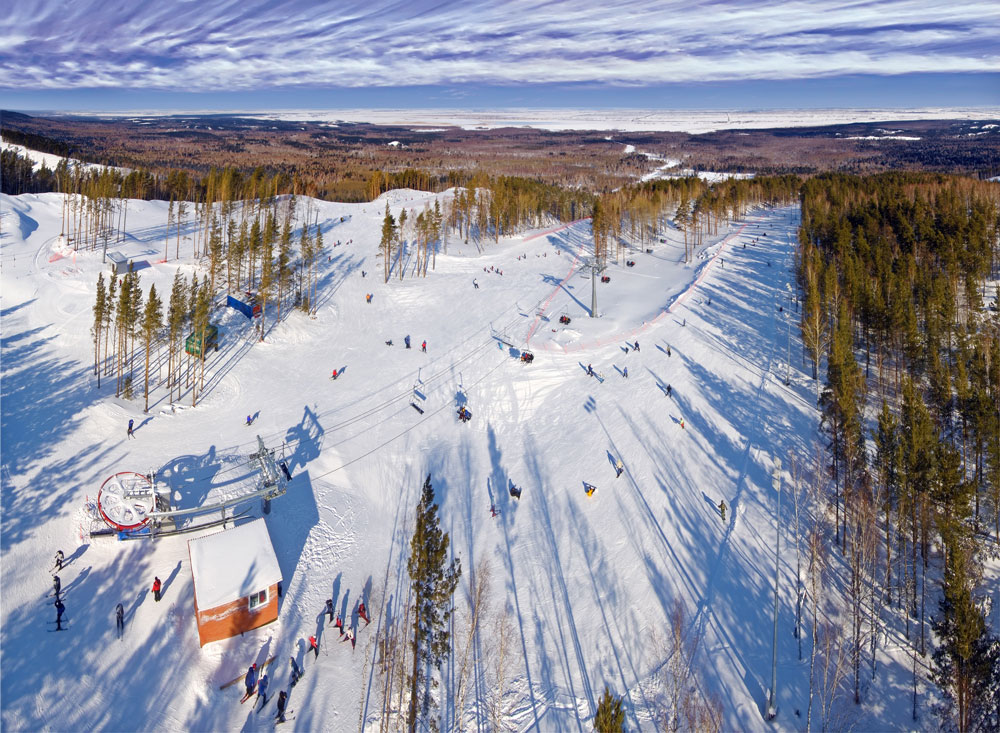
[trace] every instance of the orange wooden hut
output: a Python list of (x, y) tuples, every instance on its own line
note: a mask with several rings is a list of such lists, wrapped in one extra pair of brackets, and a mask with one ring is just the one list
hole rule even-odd
[(274, 621), (278, 618), (278, 585), (281, 581), (280, 570), (264, 519), (257, 519), (238, 527), (188, 541), (188, 546), (194, 585), (195, 613), (201, 647), (210, 642), (231, 637)]

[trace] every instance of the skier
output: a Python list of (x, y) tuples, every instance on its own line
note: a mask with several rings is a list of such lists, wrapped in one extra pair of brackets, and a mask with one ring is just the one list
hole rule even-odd
[(370, 304), (372, 301), (373, 295), (372, 293), (368, 293), (367, 295), (366, 293), (366, 303)]
[(491, 504), (490, 510), (491, 514), (491, 517), (495, 517), (498, 516), (498, 512), (496, 509), (495, 504)]
[(331, 379), (336, 380), (338, 377), (338, 370), (333, 368), (332, 375)]
[(474, 278), (473, 282), (474, 288), (475, 289), (479, 289), (479, 287), (477, 279)]
[(591, 364), (588, 364), (587, 369), (587, 375), (593, 378), (594, 374)]
[(244, 702), (252, 695), (257, 681), (257, 664), (253, 663), (248, 669), (244, 679), (246, 693), (241, 701)]
[(370, 623), (370, 619), (368, 616), (366, 607), (363, 601), (362, 603), (361, 601), (358, 612), (360, 617), (364, 619), (366, 623), (366, 625)]
[(669, 383), (666, 387), (666, 396), (670, 397), (672, 393), (672, 387)]
[(352, 644), (352, 649), (355, 647), (356, 641), (354, 634), (349, 628), (345, 633), (342, 641), (348, 641)]
[(596, 490), (596, 486), (590, 484), (586, 484), (586, 493), (588, 497), (592, 496), (595, 490)]
[(718, 507), (720, 511), (722, 521), (725, 522), (726, 514), (726, 505), (724, 501), (725, 500), (721, 500)]
[(302, 670), (298, 666), (294, 657), (290, 657), (291, 675), (291, 685), (294, 687), (297, 683), (299, 679), (302, 675)]
[(130, 419), (128, 424), (127, 433), (128, 438), (134, 438), (133, 432), (134, 428), (134, 419)]
[(640, 350), (639, 346), (638, 341), (636, 341), (633, 346), (634, 351), (639, 352)]
[(318, 659), (319, 647), (318, 643), (315, 636), (310, 636), (308, 639), (310, 645), (310, 649), (314, 650), (315, 658)]
[(328, 622), (332, 622), (334, 617), (334, 612), (333, 603), (332, 599), (327, 599), (326, 604), (326, 609), (325, 611), (328, 616)]
[(427, 343), (425, 339), (422, 343), (422, 352), (426, 353), (427, 347)]
[(684, 318), (682, 324), (682, 326), (686, 327), (686, 318)]
[(685, 423), (683, 418), (680, 418), (680, 426), (683, 430), (685, 427)]
[(407, 335), (404, 337), (405, 349), (409, 349), (411, 348), (410, 343), (410, 337), (411, 336)]
[(56, 631), (63, 630), (61, 626), (61, 620), (64, 613), (65, 607), (61, 600), (57, 598), (54, 604), (57, 612), (57, 617), (56, 622), (57, 626)]
[(616, 474), (616, 478), (620, 476), (624, 470), (623, 461), (619, 458), (615, 464)]
[(59, 550), (55, 553), (55, 565), (54, 570), (61, 571), (64, 560), (64, 556), (63, 551)]
[(119, 638), (123, 637), (124, 627), (124, 609), (122, 604), (118, 603), (116, 607), (116, 625)]
[(246, 426), (250, 426), (253, 422), (252, 417), (249, 413), (246, 419)]
[(268, 678), (267, 674), (263, 674), (260, 679), (257, 689), (257, 693), (258, 697), (261, 701), (261, 709), (267, 704), (267, 696)]
[(626, 365), (623, 370), (623, 378), (628, 378), (628, 370)]
[(337, 628), (341, 636), (343, 635), (343, 621), (339, 613), (337, 615), (335, 624), (335, 628)]
[(152, 587), (152, 591), (154, 595), (154, 601), (159, 602), (161, 598), (161, 582), (159, 578), (154, 576), (154, 581)]
[(60, 579), (58, 575), (53, 575), (54, 595), (58, 598), (60, 593), (61, 587), (61, 583)]
[(277, 722), (281, 723), (285, 722), (285, 710), (287, 699), (287, 692), (283, 690), (279, 692), (277, 703)]
[(669, 358), (671, 355), (671, 349), (669, 345), (667, 347), (667, 354)]

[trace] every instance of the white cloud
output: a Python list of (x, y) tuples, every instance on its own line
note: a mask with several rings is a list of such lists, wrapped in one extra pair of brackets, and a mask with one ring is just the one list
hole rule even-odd
[(258, 0), (197, 3), (168, 0), (152, 5), (111, 6), (103, 0), (79, 0), (71, 4), (48, 0), (29, 11), (15, 3), (0, 35), (0, 86), (70, 88), (91, 84), (201, 91), (291, 85), (368, 86), (465, 83), (562, 83), (581, 82), (640, 84), (749, 79), (803, 78), (841, 74), (997, 71), (995, 50), (1000, 32), (1000, 5), (990, 1), (932, 5), (921, 0), (888, 0), (815, 4), (800, 2), (770, 4), (737, 2), (704, 3), (643, 1), (610, 6), (596, 3), (475, 0), (443, 7), (429, 2), (298, 2), (275, 4)]

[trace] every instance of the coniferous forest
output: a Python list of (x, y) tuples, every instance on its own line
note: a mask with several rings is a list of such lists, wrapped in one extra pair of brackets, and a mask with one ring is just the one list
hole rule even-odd
[[(937, 712), (945, 730), (997, 730), (1000, 723), (1000, 642), (985, 622), (997, 589), (983, 582), (983, 559), (997, 554), (1000, 537), (1000, 316), (997, 311), (998, 247), (998, 185), (942, 175), (889, 173), (866, 177), (825, 174), (803, 183), (797, 275), (803, 298), (801, 334), (817, 383), (825, 445), (821, 489), (815, 496), (818, 519), (813, 541), (832, 550), (826, 566), (837, 569), (845, 591), (840, 616), (846, 619), (842, 634), (813, 625), (812, 642), (824, 649), (823, 634), (838, 636), (844, 677), (857, 704), (862, 702), (866, 674), (876, 678), (876, 652), (889, 634), (901, 631), (912, 659), (913, 718), (923, 704), (921, 679), (933, 681), (939, 689)], [(817, 549), (811, 553), (811, 568), (824, 562)]]

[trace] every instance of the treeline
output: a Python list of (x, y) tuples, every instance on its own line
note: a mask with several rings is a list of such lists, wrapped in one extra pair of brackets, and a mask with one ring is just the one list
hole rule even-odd
[(984, 557), (995, 553), (1000, 534), (1000, 328), (995, 292), (987, 292), (987, 282), (997, 277), (1000, 248), (997, 185), (969, 179), (927, 174), (885, 174), (863, 177), (830, 174), (804, 182), (797, 278), (804, 297), (800, 329), (816, 378), (825, 359), (825, 383), (819, 396), (823, 429), (828, 439), (826, 469), (831, 491), (823, 496), (833, 542), (843, 556), (846, 630), (842, 637), (856, 704), (862, 700), (864, 666), (875, 676), (877, 650), (886, 625), (902, 627), (913, 661), (913, 717), (918, 715), (918, 662), (934, 647), (930, 678), (940, 687), (944, 704), (939, 711), (944, 727), (961, 731), (996, 730), (1000, 722), (1000, 643), (986, 622), (990, 606), (982, 575)]
[[(260, 308), (257, 324), (261, 341), (265, 338), (270, 310), (276, 323), (294, 305), (308, 312), (315, 310), (317, 260), (324, 248), (320, 224), (311, 223), (312, 211), (301, 213), (298, 237), (294, 237), (297, 204), (294, 196), (265, 198), (250, 202), (228, 200), (204, 202), (188, 221), (184, 200), (168, 207), (164, 261), (170, 258), (171, 244), (175, 260), (180, 257), (181, 227), (193, 244), (189, 255), (201, 260), (207, 269), (200, 282), (196, 274), (189, 285), (178, 271), (171, 291), (165, 324), (160, 316), (161, 304), (153, 287), (144, 300), (138, 273), (130, 271), (119, 280), (113, 278), (105, 285), (103, 273), (97, 283), (92, 332), (94, 339), (94, 372), (97, 377), (116, 375), (116, 393), (132, 399), (136, 339), (140, 334), (145, 358), (144, 394), (148, 411), (150, 363), (159, 364), (153, 353), (163, 345), (167, 346), (165, 385), (169, 388), (171, 404), (189, 389), (193, 405), (205, 383), (204, 366), (215, 299), (221, 292), (236, 293)], [(184, 359), (186, 337), (191, 336), (196, 348)]]
[(754, 206), (787, 204), (798, 199), (801, 180), (796, 176), (787, 176), (747, 179), (732, 179), (710, 184), (700, 178), (692, 176), (657, 180), (626, 187), (599, 197), (593, 205), (593, 231), (596, 257), (620, 260), (626, 256), (623, 235), (628, 234), (629, 240), (643, 245), (652, 241), (672, 223), (684, 231), (685, 261), (689, 261), (696, 247), (703, 243), (705, 235), (717, 234), (719, 223), (740, 218)]

